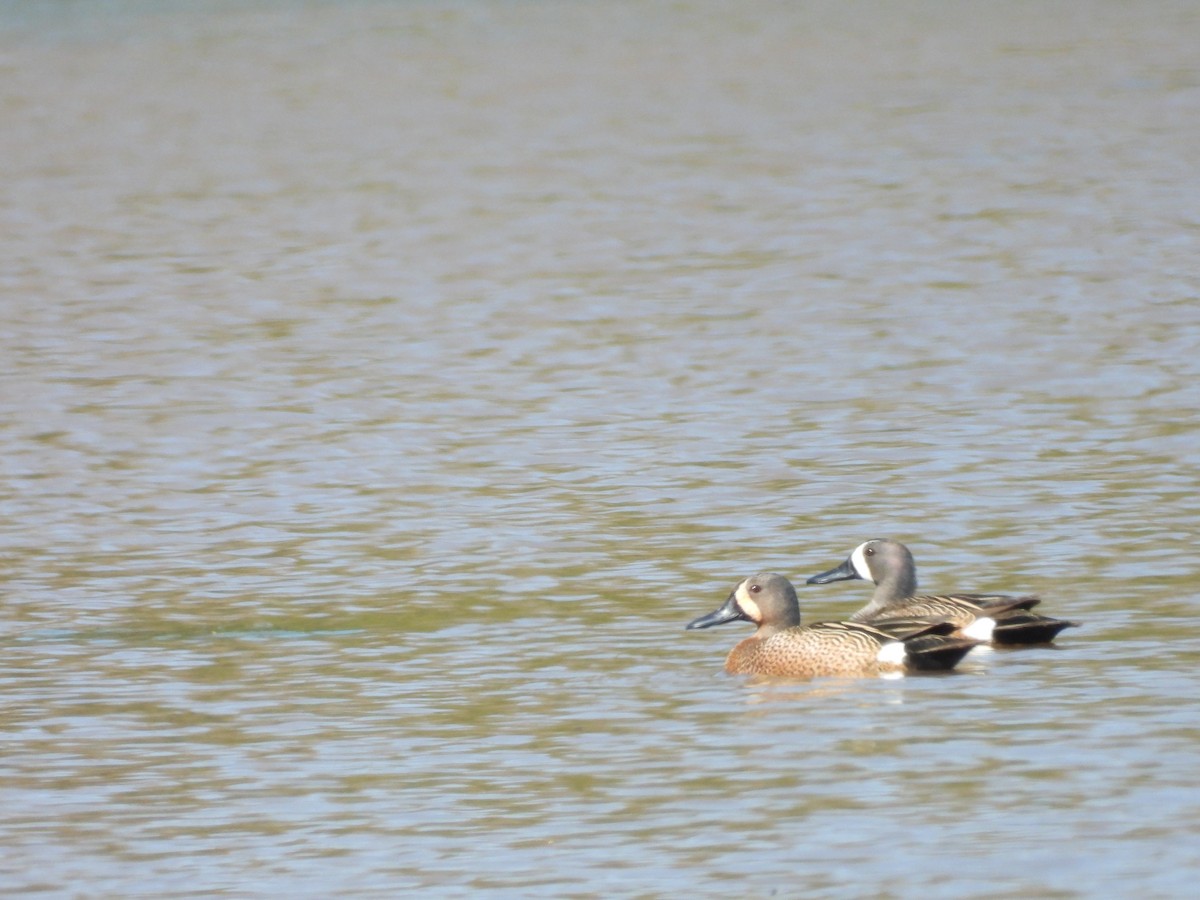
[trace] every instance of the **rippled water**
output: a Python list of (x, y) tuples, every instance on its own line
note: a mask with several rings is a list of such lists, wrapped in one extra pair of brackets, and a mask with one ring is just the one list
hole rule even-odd
[[(502, 893), (554, 896), (1189, 896), (1200, 873), (1200, 637), (1196, 623), (1200, 447), (1200, 149), (1200, 11), (1191, 4), (451, 3), (122, 4), (8, 4), (0, 15), (0, 241), (0, 560), (3, 564), (0, 893), (49, 895)], [(683, 633), (745, 574), (773, 569), (800, 582), (881, 534), (910, 543), (926, 588), (1040, 592), (1048, 612), (1084, 621), (1054, 648), (974, 654), (956, 676), (746, 685), (719, 668), (743, 626)], [(842, 617), (866, 601), (862, 583), (800, 589), (809, 618)]]

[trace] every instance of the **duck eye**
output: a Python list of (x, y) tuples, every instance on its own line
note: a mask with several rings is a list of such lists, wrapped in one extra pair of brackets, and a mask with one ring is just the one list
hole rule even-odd
[(875, 549), (869, 547), (864, 550), (864, 555), (869, 556), (873, 556), (875, 553)]
[(753, 593), (757, 593), (761, 591), (761, 585), (757, 584), (751, 584), (749, 590)]

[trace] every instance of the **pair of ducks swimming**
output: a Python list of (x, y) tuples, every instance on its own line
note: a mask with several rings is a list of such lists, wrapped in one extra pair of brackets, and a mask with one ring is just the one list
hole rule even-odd
[(701, 629), (736, 620), (747, 620), (757, 625), (755, 634), (736, 645), (725, 660), (727, 673), (779, 677), (857, 676), (952, 669), (972, 648), (981, 644), (1016, 645), (1050, 643), (1061, 630), (1078, 624), (1029, 612), (1039, 601), (1037, 597), (981, 594), (916, 595), (916, 567), (910, 551), (900, 542), (882, 539), (863, 542), (841, 565), (806, 580), (810, 585), (862, 578), (877, 585), (872, 600), (847, 621), (801, 625), (798, 600), (792, 584), (780, 574), (759, 574), (742, 580), (719, 609), (688, 624), (687, 629)]

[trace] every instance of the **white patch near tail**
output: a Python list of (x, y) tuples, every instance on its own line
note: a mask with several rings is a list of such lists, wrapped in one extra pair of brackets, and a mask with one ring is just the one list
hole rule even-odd
[(962, 629), (962, 634), (967, 637), (972, 639), (986, 642), (991, 641), (994, 630), (996, 626), (996, 622), (993, 618), (987, 617), (978, 618), (968, 626)]
[(864, 580), (874, 583), (874, 579), (867, 564), (864, 549), (867, 543), (862, 543), (851, 553), (851, 562), (858, 576)]
[(877, 653), (877, 661), (881, 664), (902, 667), (905, 663), (907, 656), (907, 652), (903, 643), (899, 641), (891, 641), (882, 645)]

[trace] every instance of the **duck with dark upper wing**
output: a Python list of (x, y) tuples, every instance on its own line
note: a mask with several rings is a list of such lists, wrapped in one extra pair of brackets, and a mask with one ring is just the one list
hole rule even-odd
[(885, 630), (895, 627), (908, 628), (922, 621), (952, 622), (962, 635), (987, 640), (983, 633), (988, 632), (994, 645), (1026, 645), (1050, 643), (1063, 630), (1079, 623), (1036, 614), (1029, 611), (1041, 601), (1034, 596), (965, 593), (917, 595), (916, 565), (910, 552), (902, 543), (888, 539), (875, 539), (860, 544), (840, 566), (807, 579), (807, 584), (822, 584), (843, 580), (861, 579), (875, 583), (874, 595), (868, 604), (850, 617), (850, 621), (870, 624)]
[(827, 676), (867, 676), (916, 671), (951, 670), (980, 641), (952, 634), (957, 628), (946, 622), (922, 622), (890, 632), (859, 622), (822, 622), (801, 626), (798, 600), (792, 584), (780, 574), (763, 573), (741, 580), (720, 608), (691, 622), (686, 629), (701, 629), (736, 620), (747, 620), (758, 626), (755, 634), (738, 643), (728, 655), (724, 668), (731, 674), (800, 678)]

